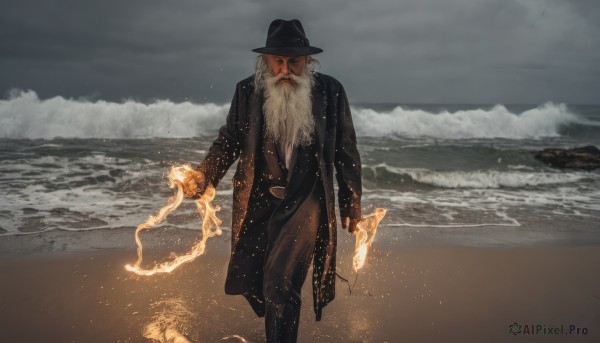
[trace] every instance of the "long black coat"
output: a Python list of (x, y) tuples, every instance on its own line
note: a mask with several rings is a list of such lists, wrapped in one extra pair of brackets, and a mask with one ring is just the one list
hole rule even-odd
[[(327, 218), (327, 226), (318, 234), (313, 261), (313, 288), (314, 308), (318, 320), (320, 320), (322, 308), (335, 298), (336, 241), (337, 235), (336, 230), (335, 201), (333, 181), (334, 165), (338, 186), (338, 196), (340, 217), (361, 218), (361, 164), (349, 105), (343, 86), (333, 77), (316, 72), (312, 96), (312, 109), (315, 120), (315, 149), (324, 189)], [(263, 131), (263, 92), (255, 92), (254, 75), (238, 82), (225, 125), (219, 131), (219, 136), (213, 143), (198, 169), (204, 172), (208, 181), (216, 187), (231, 165), (239, 158), (236, 172), (233, 179), (232, 254), (236, 251), (236, 247), (244, 237), (244, 225), (248, 211), (249, 201), (255, 194), (256, 171), (264, 166), (259, 166)], [(251, 290), (240, 289), (231, 284), (237, 282), (228, 275), (226, 286), (226, 294), (241, 294)]]

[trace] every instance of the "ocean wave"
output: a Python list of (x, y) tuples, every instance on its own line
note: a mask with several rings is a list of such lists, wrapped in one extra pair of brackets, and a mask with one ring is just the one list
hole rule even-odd
[(547, 103), (535, 108), (519, 113), (512, 113), (504, 105), (497, 105), (490, 109), (483, 109), (465, 110), (453, 112), (444, 111), (440, 113), (432, 113), (417, 109), (407, 109), (399, 106), (389, 112), (377, 112), (370, 109), (360, 109), (354, 110), (354, 118), (357, 134), (364, 136), (378, 136), (395, 135), (411, 137), (419, 137), (423, 136), (447, 139), (496, 138), (517, 139), (551, 137), (560, 136), (559, 129), (568, 124), (583, 122), (581, 118), (570, 112), (564, 104)]
[(9, 138), (50, 139), (58, 137), (71, 138), (150, 138), (159, 137), (178, 138), (214, 135), (224, 122), (230, 105), (204, 104), (194, 104), (190, 102), (176, 103), (166, 100), (159, 100), (149, 104), (129, 100), (122, 103), (68, 99), (59, 96), (44, 100), (40, 99), (34, 91), (24, 91), (14, 94), (9, 100), (0, 100), (0, 138)]
[[(147, 104), (130, 100), (121, 103), (64, 98), (59, 96), (48, 99), (40, 99), (34, 91), (14, 91), (8, 100), (0, 100), (0, 138), (52, 139), (57, 137), (72, 138), (178, 138), (216, 135), (218, 129), (224, 122), (229, 108), (229, 104), (195, 104), (190, 102), (174, 103), (168, 100), (160, 100)], [(520, 113), (512, 113), (500, 104), (492, 108), (436, 113), (415, 109), (407, 109), (400, 106), (389, 112), (377, 112), (371, 109), (352, 108), (356, 131), (359, 136), (389, 136), (428, 137), (448, 139), (495, 138), (521, 139), (560, 136), (560, 128), (575, 123), (585, 123), (583, 119), (570, 112), (564, 104), (547, 103), (536, 108)]]
[(378, 174), (391, 174), (393, 178), (406, 178), (410, 181), (431, 186), (442, 188), (450, 188), (454, 189), (459, 188), (483, 189), (496, 188), (517, 188), (531, 186), (541, 186), (554, 184), (558, 185), (576, 182), (591, 178), (598, 178), (598, 175), (589, 173), (562, 173), (540, 172), (508, 171), (487, 170), (475, 171), (436, 171), (425, 169), (398, 168), (389, 166), (384, 164), (367, 167), (373, 171), (373, 176), (377, 182)]

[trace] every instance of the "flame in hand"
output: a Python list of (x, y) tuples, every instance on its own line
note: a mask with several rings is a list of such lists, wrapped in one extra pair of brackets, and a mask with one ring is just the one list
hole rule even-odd
[(362, 218), (357, 226), (357, 230), (354, 232), (356, 236), (355, 253), (353, 259), (353, 270), (356, 272), (363, 267), (367, 256), (368, 250), (371, 246), (377, 230), (379, 222), (382, 220), (386, 213), (386, 210), (382, 208), (376, 208), (374, 212)]
[(213, 186), (209, 185), (200, 199), (196, 200), (198, 210), (202, 217), (202, 239), (196, 242), (191, 251), (184, 255), (178, 256), (173, 260), (164, 262), (155, 266), (151, 269), (144, 269), (141, 265), (143, 257), (143, 247), (139, 235), (141, 231), (148, 230), (164, 221), (170, 213), (176, 210), (183, 200), (183, 181), (186, 177), (186, 173), (194, 172), (191, 165), (173, 166), (168, 176), (169, 188), (173, 188), (177, 187), (177, 193), (168, 199), (166, 204), (153, 216), (150, 216), (147, 221), (139, 225), (135, 232), (135, 239), (137, 246), (137, 259), (135, 263), (125, 266), (126, 270), (141, 275), (149, 276), (158, 273), (170, 273), (182, 264), (193, 261), (197, 257), (204, 253), (208, 238), (223, 234), (220, 228), (222, 221), (216, 216), (216, 212), (220, 210), (220, 206), (212, 206), (211, 202), (217, 194)]

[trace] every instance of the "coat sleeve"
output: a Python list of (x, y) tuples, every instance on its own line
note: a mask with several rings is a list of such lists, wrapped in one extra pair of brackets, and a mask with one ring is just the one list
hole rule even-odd
[(241, 130), (242, 125), (241, 120), (241, 115), (239, 110), (242, 93), (238, 84), (226, 119), (226, 123), (219, 130), (218, 136), (213, 142), (204, 159), (197, 168), (200, 171), (204, 172), (207, 181), (215, 187), (216, 187), (229, 168), (240, 155), (240, 149), (243, 133)]
[(361, 174), (362, 174), (360, 157), (357, 147), (356, 135), (346, 94), (342, 86), (337, 99), (338, 118), (337, 123), (335, 158), (336, 177), (338, 185), (338, 199), (341, 217), (349, 217), (352, 219), (361, 219), (361, 203), (362, 187)]

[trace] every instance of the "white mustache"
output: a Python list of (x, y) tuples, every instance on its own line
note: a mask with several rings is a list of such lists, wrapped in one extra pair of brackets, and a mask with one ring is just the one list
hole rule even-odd
[(281, 74), (281, 73), (279, 74), (274, 76), (275, 80), (278, 81), (282, 80), (282, 79), (286, 80), (290, 80), (295, 82), (297, 83), (300, 79), (300, 77), (292, 73), (287, 74)]

